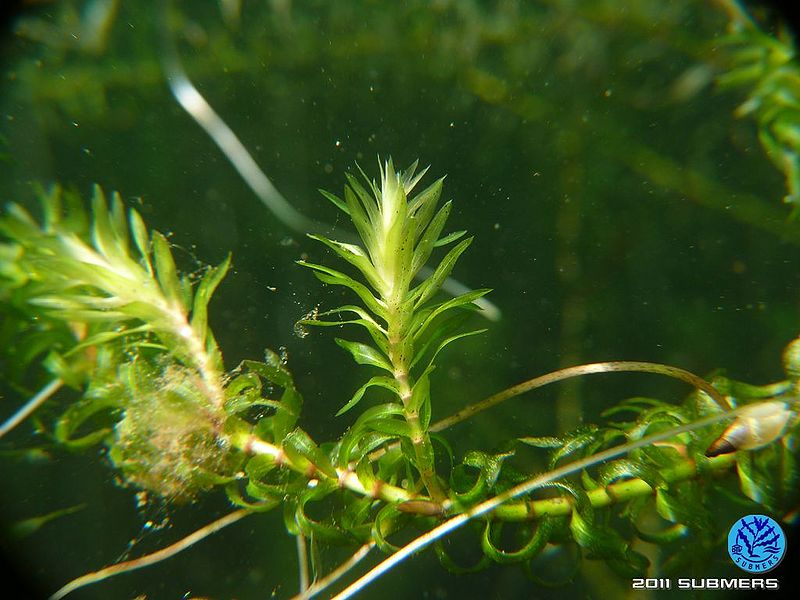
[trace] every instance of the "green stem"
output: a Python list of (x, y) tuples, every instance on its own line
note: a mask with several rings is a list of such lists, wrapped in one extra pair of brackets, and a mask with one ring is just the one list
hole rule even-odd
[(394, 378), (398, 385), (399, 395), (404, 407), (404, 417), (410, 429), (410, 437), (415, 455), (416, 465), (423, 483), (433, 501), (440, 503), (444, 502), (446, 498), (435, 471), (435, 456), (429, 434), (422, 426), (419, 417), (418, 409), (411, 406), (413, 384), (410, 380), (408, 360), (413, 354), (413, 344), (407, 333), (411, 315), (393, 307), (398, 305), (389, 303), (390, 313), (388, 319), (389, 356), (393, 369)]
[[(281, 447), (263, 440), (252, 434), (241, 433), (231, 437), (229, 441), (232, 446), (250, 455), (263, 455), (272, 456), (277, 464), (302, 474), (311, 479), (332, 479), (311, 462), (300, 464), (293, 461)], [(416, 494), (391, 484), (378, 480), (368, 488), (363, 485), (353, 470), (336, 468), (337, 482), (340, 487), (348, 489), (358, 494), (375, 498), (379, 498), (390, 503), (397, 503), (406, 502), (417, 498)]]
[[(572, 513), (574, 506), (573, 498), (560, 496), (553, 498), (508, 503), (497, 508), (492, 517), (505, 521), (520, 521), (540, 519), (546, 516), (566, 516)], [(653, 495), (657, 490), (640, 478), (634, 478), (587, 491), (587, 496), (593, 508), (602, 508), (614, 504), (626, 502), (638, 497)], [(699, 475), (695, 460), (687, 459), (674, 467), (662, 472), (665, 483), (671, 484), (690, 479)], [(736, 453), (719, 456), (711, 459), (703, 466), (703, 471), (724, 471), (736, 463)]]

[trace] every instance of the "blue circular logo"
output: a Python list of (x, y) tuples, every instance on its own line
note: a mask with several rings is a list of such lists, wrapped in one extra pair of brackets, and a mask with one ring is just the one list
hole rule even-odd
[(750, 573), (763, 573), (771, 570), (778, 566), (786, 553), (786, 538), (779, 524), (770, 517), (763, 515), (747, 515), (734, 523), (728, 534), (728, 550), (731, 558), (737, 566)]

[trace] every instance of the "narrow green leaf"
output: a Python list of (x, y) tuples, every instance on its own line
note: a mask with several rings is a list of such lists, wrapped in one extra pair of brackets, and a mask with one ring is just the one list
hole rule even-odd
[(200, 282), (194, 295), (193, 305), (191, 317), (191, 325), (196, 333), (203, 342), (205, 342), (208, 328), (208, 304), (212, 295), (226, 274), (230, 266), (231, 258), (230, 252), (223, 262), (216, 267), (209, 268)]
[[(137, 264), (129, 258), (128, 251), (128, 239), (127, 228), (124, 222), (124, 214), (121, 200), (118, 195), (112, 196), (112, 209), (110, 213), (107, 207), (105, 196), (100, 186), (95, 185), (92, 201), (92, 212), (93, 216), (92, 239), (94, 246), (101, 255), (106, 258), (115, 272), (136, 272)], [(121, 227), (118, 222), (121, 217), (123, 221)]]
[(444, 177), (442, 177), (434, 182), (416, 196), (409, 202), (408, 213), (412, 219), (416, 222), (417, 238), (428, 225), (441, 195)]
[(393, 392), (399, 397), (399, 391), (397, 387), (397, 384), (394, 379), (384, 376), (376, 376), (371, 378), (368, 382), (363, 385), (356, 391), (348, 402), (336, 413), (336, 416), (340, 416), (352, 408), (361, 400), (368, 388), (375, 386), (382, 387)]
[(380, 218), (378, 210), (378, 203), (376, 197), (368, 192), (361, 184), (356, 177), (346, 172), (346, 177), (350, 187), (355, 193), (367, 215), (372, 223), (378, 223)]
[(273, 416), (273, 433), (276, 440), (281, 440), (295, 425), (299, 417), (303, 400), (301, 395), (296, 389), (291, 375), (282, 362), (279, 356), (270, 350), (265, 350), (265, 362), (260, 362), (247, 360), (242, 362), (246, 367), (268, 381), (283, 388), (283, 392), (281, 396), (281, 405), (284, 410), (280, 410)]
[(119, 193), (115, 191), (112, 194), (110, 222), (113, 232), (118, 244), (127, 256), (129, 246), (128, 225), (125, 218), (125, 211), (122, 199)]
[(511, 551), (498, 548), (492, 539), (492, 528), (499, 530), (504, 523), (492, 520), (486, 521), (482, 542), (482, 547), (485, 554), (498, 564), (511, 564), (529, 560), (541, 553), (549, 540), (553, 527), (553, 519), (545, 518), (538, 521), (527, 542), (519, 550)]
[(324, 266), (304, 261), (297, 261), (297, 264), (307, 267), (315, 271), (315, 275), (323, 282), (333, 285), (339, 285), (347, 287), (354, 291), (365, 304), (370, 311), (377, 315), (382, 317), (385, 313), (384, 307), (375, 297), (365, 285), (338, 271)]
[(54, 233), (61, 220), (62, 214), (61, 190), (60, 186), (54, 185), (46, 192), (40, 189), (39, 193), (42, 200), (43, 214), (43, 222), (42, 229), (49, 233)]
[(370, 422), (375, 419), (386, 418), (395, 415), (402, 415), (404, 411), (403, 407), (398, 403), (389, 402), (372, 407), (366, 410), (358, 417), (353, 425), (342, 437), (337, 454), (336, 461), (340, 467), (345, 468), (348, 466), (352, 459), (353, 448), (357, 446), (364, 435), (370, 431)]
[(411, 399), (408, 405), (408, 410), (411, 412), (418, 412), (423, 403), (430, 399), (430, 385), (428, 373), (424, 373), (413, 386)]
[(327, 191), (322, 189), (317, 189), (323, 196), (334, 204), (334, 205), (345, 213), (349, 215), (350, 212), (346, 204), (342, 199), (335, 195)]
[(111, 427), (103, 427), (94, 430), (77, 438), (73, 438), (73, 434), (88, 420), (99, 412), (117, 407), (117, 402), (113, 393), (102, 397), (88, 398), (71, 405), (59, 419), (56, 424), (54, 432), (55, 439), (60, 443), (71, 449), (80, 450), (96, 444), (105, 439), (113, 433)]
[(307, 234), (310, 238), (321, 242), (330, 248), (339, 256), (358, 269), (377, 292), (380, 289), (381, 281), (372, 263), (367, 255), (362, 248), (356, 245), (338, 242), (317, 234)]
[(411, 270), (416, 274), (422, 266), (424, 266), (430, 256), (436, 242), (446, 222), (452, 207), (452, 202), (448, 200), (439, 210), (433, 218), (429, 225), (424, 231), (414, 251)]
[(354, 359), (358, 364), (369, 365), (378, 367), (392, 373), (393, 370), (387, 358), (378, 350), (372, 347), (362, 343), (349, 341), (339, 338), (335, 338), (335, 342), (341, 347), (350, 352)]
[(166, 239), (161, 233), (156, 231), (153, 235), (152, 239), (153, 243), (153, 253), (155, 260), (155, 268), (156, 276), (162, 291), (167, 298), (172, 302), (187, 309), (183, 304), (181, 286), (174, 260), (170, 250), (169, 245)]
[(412, 323), (410, 329), (415, 340), (419, 338), (436, 318), (440, 315), (451, 309), (470, 304), (482, 297), (492, 290), (485, 288), (471, 291), (453, 298), (434, 306), (428, 311), (424, 310), (419, 312)]
[(131, 208), (129, 212), (129, 217), (130, 227), (134, 243), (139, 252), (145, 267), (149, 275), (153, 276), (153, 270), (150, 258), (150, 238), (143, 220), (139, 213), (135, 209)]
[(416, 308), (421, 306), (437, 292), (446, 278), (448, 277), (460, 255), (464, 252), (474, 239), (471, 237), (464, 240), (451, 249), (445, 256), (435, 270), (433, 274), (410, 293), (410, 298), (415, 299), (414, 306)]
[(320, 471), (329, 477), (336, 479), (337, 475), (336, 471), (325, 453), (317, 446), (306, 432), (301, 429), (296, 428), (285, 436), (282, 443), (283, 448), (291, 460), (299, 456), (306, 459)]
[(254, 480), (262, 480), (267, 475), (273, 471), (278, 467), (274, 456), (263, 454), (257, 454), (248, 460), (244, 470), (249, 479)]
[(365, 328), (375, 343), (384, 354), (388, 354), (388, 348), (387, 333), (363, 308), (353, 305), (346, 305), (317, 314), (316, 316), (320, 317), (348, 312), (353, 312), (362, 318), (345, 320), (328, 321), (317, 318), (305, 319), (298, 321), (298, 325), (305, 325), (326, 327), (339, 326), (350, 324), (356, 324)]
[(546, 436), (535, 437), (525, 436), (527, 437), (516, 438), (521, 442), (527, 445), (538, 448), (558, 448), (564, 444), (564, 439), (556, 437)]
[(348, 186), (346, 186), (344, 196), (345, 202), (348, 209), (348, 213), (360, 237), (368, 248), (373, 248), (375, 239), (373, 229), (370, 219), (364, 209), (359, 202), (354, 191)]
[(434, 243), (434, 247), (439, 247), (447, 245), (452, 242), (458, 240), (466, 234), (466, 230), (459, 230), (451, 233), (441, 238)]
[(403, 420), (392, 418), (377, 418), (369, 421), (369, 427), (375, 431), (395, 436), (407, 438), (411, 438), (411, 429), (408, 423)]
[[(428, 371), (431, 367), (436, 357), (443, 348), (456, 340), (479, 334), (488, 330), (484, 328), (462, 333), (455, 335), (449, 337), (440, 342), (430, 359), (426, 368), (425, 371)], [(412, 369), (423, 356), (425, 352), (425, 347), (415, 357), (410, 367)]]
[(56, 519), (79, 511), (86, 507), (86, 503), (73, 506), (53, 511), (44, 515), (37, 516), (12, 523), (10, 527), (10, 533), (17, 539), (27, 537), (35, 533), (43, 526), (49, 522)]

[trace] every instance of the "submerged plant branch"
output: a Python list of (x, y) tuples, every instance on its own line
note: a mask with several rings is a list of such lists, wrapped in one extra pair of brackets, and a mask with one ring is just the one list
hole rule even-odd
[(361, 546), (349, 558), (323, 578), (316, 581), (306, 590), (302, 593), (294, 596), (292, 600), (307, 600), (321, 593), (330, 586), (334, 584), (362, 561), (374, 548), (376, 544), (373, 540)]
[[(703, 505), (714, 491), (713, 475), (736, 463), (742, 494), (775, 510), (792, 501), (791, 494), (776, 494), (792, 481), (794, 471), (772, 466), (790, 464), (800, 385), (800, 337), (784, 353), (785, 382), (752, 387), (719, 377), (712, 384), (682, 368), (637, 361), (610, 361), (565, 368), (512, 386), (431, 425), (435, 387), (431, 377), (443, 348), (484, 330), (464, 330), (463, 325), (487, 290), (468, 291), (452, 299), (438, 293), (471, 239), (462, 232), (443, 233), (451, 204), (437, 205), (443, 187), (441, 178), (411, 197), (425, 171), (399, 171), (388, 161), (380, 166), (380, 181), (350, 177), (342, 198), (323, 194), (352, 219), (362, 245), (312, 236), (350, 265), (362, 280), (321, 264), (300, 261), (324, 283), (348, 288), (361, 304), (349, 304), (305, 318), (301, 323), (323, 327), (360, 326), (370, 343), (339, 338), (335, 342), (360, 364), (376, 372), (340, 407), (338, 415), (351, 410), (377, 387), (384, 389), (339, 438), (319, 445), (298, 424), (304, 402), (284, 358), (266, 349), (262, 362), (247, 360), (228, 373), (209, 325), (208, 302), (229, 266), (229, 258), (194, 281), (179, 274), (164, 235), (148, 231), (134, 210), (126, 218), (118, 195), (109, 208), (98, 188), (95, 194), (91, 224), (80, 209), (62, 210), (61, 200), (75, 201), (56, 188), (43, 199), (45, 216), (41, 225), (18, 206), (0, 220), (3, 241), (0, 292), (21, 316), (58, 330), (62, 344), (42, 362), (56, 378), (28, 403), (38, 405), (63, 382), (82, 394), (53, 423), (53, 439), (74, 450), (103, 444), (124, 485), (146, 490), (174, 503), (192, 501), (200, 492), (222, 488), (239, 510), (161, 551), (77, 578), (56, 592), (55, 598), (114, 575), (157, 563), (247, 514), (281, 506), (287, 531), (297, 537), (301, 597), (313, 597), (340, 579), (375, 547), (396, 554), (342, 592), (344, 598), (449, 532), (489, 513), (481, 543), (482, 565), (528, 561), (548, 544), (571, 540), (627, 573), (642, 573), (647, 559), (628, 548), (631, 544), (591, 512), (631, 500), (624, 514), (632, 521), (648, 496), (655, 495), (658, 514), (671, 523), (669, 535), (703, 528), (683, 516), (689, 503)], [(633, 412), (635, 419), (585, 427), (559, 437), (506, 440), (497, 454), (474, 449), (458, 460), (441, 437), (448, 460), (436, 460), (431, 436), (519, 394), (572, 377), (611, 372), (642, 372), (674, 377), (698, 389), (681, 405), (641, 397), (623, 401), (605, 411), (603, 419)], [(315, 583), (306, 562), (317, 568), (320, 541), (358, 547), (351, 558)], [(522, 446), (550, 449), (549, 471), (536, 477), (521, 474), (511, 459)], [(522, 549), (510, 553), (500, 548), (502, 525), (526, 520), (533, 533)], [(429, 527), (446, 514), (451, 518), (400, 550), (386, 538)], [(439, 247), (444, 249), (436, 267), (418, 283), (413, 279)], [(559, 498), (518, 499), (548, 484), (558, 489)], [(733, 416), (735, 420), (726, 430), (687, 434)], [(674, 488), (700, 487), (688, 500), (671, 496)], [(438, 556), (447, 568), (453, 563), (441, 546)], [(562, 479), (580, 470), (580, 484)], [(732, 453), (763, 448), (763, 454)]]
[(253, 513), (245, 509), (239, 509), (199, 529), (171, 545), (150, 554), (128, 561), (109, 566), (92, 573), (88, 573), (71, 581), (51, 595), (49, 600), (59, 600), (78, 589), (101, 582), (116, 575), (151, 566), (174, 556), (207, 537)]
[(56, 378), (46, 385), (21, 407), (0, 426), (0, 439), (22, 422), (45, 402), (62, 387), (63, 383), (62, 379)]
[(680, 368), (661, 364), (636, 361), (608, 361), (565, 368), (533, 378), (490, 396), (483, 400), (468, 406), (452, 415), (434, 423), (431, 427), (431, 432), (440, 432), (477, 414), (509, 399), (535, 389), (574, 377), (599, 373), (622, 372), (640, 372), (664, 375), (686, 382), (709, 395), (722, 409), (728, 409), (729, 405), (718, 391), (709, 383), (697, 375)]
[(619, 445), (582, 459), (574, 461), (528, 480), (498, 495), (491, 498), (448, 520), (410, 542), (404, 546), (334, 597), (334, 600), (345, 600), (352, 597), (394, 567), (470, 521), (493, 511), (510, 500), (524, 495), (567, 476), (581, 471), (593, 465), (599, 464), (635, 450), (672, 438), (682, 433), (689, 432), (731, 418), (743, 409), (735, 409), (726, 412), (710, 416), (692, 423), (657, 433), (632, 442)]

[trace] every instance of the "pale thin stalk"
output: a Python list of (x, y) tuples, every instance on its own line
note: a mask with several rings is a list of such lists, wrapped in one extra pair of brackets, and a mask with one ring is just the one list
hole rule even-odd
[(252, 512), (247, 509), (239, 509), (199, 529), (171, 545), (160, 550), (135, 559), (106, 567), (95, 572), (88, 573), (71, 581), (50, 596), (49, 600), (59, 600), (77, 589), (103, 581), (113, 576), (150, 566), (167, 559), (187, 549), (196, 543), (207, 537), (236, 522)]
[(665, 375), (685, 382), (708, 394), (721, 408), (727, 411), (730, 407), (721, 394), (709, 383), (702, 378), (686, 370), (676, 367), (655, 363), (636, 361), (607, 361), (564, 368), (534, 378), (518, 384), (492, 395), (457, 412), (431, 425), (430, 432), (439, 432), (465, 420), (504, 401), (534, 389), (571, 378), (590, 374), (614, 372), (641, 372)]
[(567, 464), (528, 480), (508, 490), (473, 507), (467, 511), (448, 520), (417, 538), (383, 561), (337, 595), (332, 600), (347, 600), (400, 563), (471, 520), (488, 513), (510, 500), (526, 494), (547, 484), (592, 466), (620, 456), (629, 452), (675, 436), (693, 430), (727, 419), (742, 411), (745, 407), (713, 415), (688, 424), (642, 438), (636, 441), (623, 444)]
[(28, 417), (58, 390), (63, 385), (63, 381), (58, 377), (45, 386), (7, 420), (0, 426), (0, 438), (1, 438), (16, 427)]
[(344, 562), (326, 576), (312, 584), (304, 593), (299, 594), (292, 598), (292, 600), (307, 600), (317, 595), (335, 583), (348, 572), (362, 561), (376, 545), (375, 541), (370, 541), (362, 546)]
[(308, 560), (306, 538), (302, 533), (298, 533), (295, 537), (298, 558), (299, 574), (299, 588), (302, 595), (309, 587), (309, 575)]
[[(574, 377), (597, 373), (618, 372), (644, 372), (664, 375), (682, 380), (705, 392), (719, 405), (726, 410), (730, 407), (720, 393), (710, 384), (700, 377), (686, 370), (662, 364), (636, 361), (608, 361), (564, 368), (528, 380), (508, 388), (470, 405), (450, 416), (436, 422), (430, 426), (429, 431), (435, 433), (440, 432), (500, 403), (532, 390)], [(400, 445), (396, 443), (370, 453), (370, 460), (375, 461), (387, 451)]]

